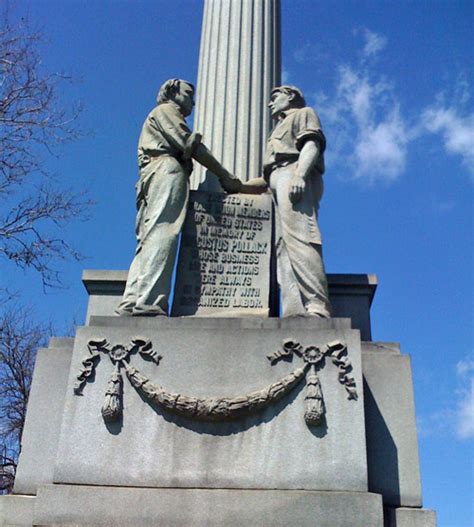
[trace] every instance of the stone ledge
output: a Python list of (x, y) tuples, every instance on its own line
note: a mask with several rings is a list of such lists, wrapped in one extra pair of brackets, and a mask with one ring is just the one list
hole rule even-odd
[(49, 341), (48, 346), (49, 349), (54, 348), (63, 348), (70, 349), (73, 347), (74, 343), (74, 337), (51, 337)]
[[(122, 296), (129, 271), (119, 270), (83, 270), (82, 280), (87, 291), (91, 295), (102, 295), (107, 294), (118, 295)], [(370, 299), (370, 304), (372, 303), (378, 283), (377, 278), (375, 274), (329, 274), (327, 275), (330, 294), (346, 294), (350, 290), (352, 294), (368, 295)]]
[(34, 517), (34, 510), (36, 498), (35, 496), (14, 495), (5, 495), (0, 497), (0, 527), (30, 527), (33, 525)]
[[(377, 286), (377, 277), (372, 274), (328, 274), (328, 278), (330, 298), (334, 318), (351, 318), (353, 328), (361, 330), (362, 340), (369, 342), (372, 338), (371, 333), (370, 310)], [(102, 316), (111, 317), (120, 302), (125, 286), (128, 271), (94, 270), (84, 270), (83, 275), (83, 282), (89, 294), (89, 298), (87, 314), (87, 324), (93, 317)], [(246, 318), (261, 318), (254, 315)]]
[(402, 507), (404, 508), (390, 509), (385, 509), (385, 527), (436, 527), (436, 515), (435, 511), (421, 508), (414, 508)]
[(177, 329), (181, 328), (189, 330), (194, 329), (295, 329), (317, 330), (351, 329), (351, 320), (347, 318), (336, 318), (326, 319), (311, 317), (299, 317), (282, 319), (276, 318), (256, 318), (250, 317), (232, 318), (210, 317), (137, 317), (102, 316), (91, 316), (88, 326), (111, 327), (118, 327), (160, 329)]
[(300, 527), (348, 527), (383, 527), (383, 514), (381, 496), (372, 493), (263, 490), (194, 489), (165, 489), (55, 485), (48, 485), (39, 488), (35, 517), (35, 524), (87, 525), (100, 524), (119, 526), (161, 526), (191, 525), (195, 527), (240, 527), (245, 524), (254, 527), (286, 527), (291, 524)]
[(400, 350), (400, 344), (396, 342), (375, 342), (369, 341), (371, 342), (362, 342), (362, 352), (366, 352), (371, 353), (375, 352), (378, 353), (389, 353), (396, 354), (400, 355), (401, 351)]

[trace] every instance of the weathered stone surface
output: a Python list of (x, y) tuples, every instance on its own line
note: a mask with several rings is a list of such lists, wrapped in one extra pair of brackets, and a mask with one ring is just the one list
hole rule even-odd
[(290, 525), (303, 527), (383, 527), (381, 496), (368, 493), (263, 490), (114, 488), (82, 486), (48, 485), (39, 489), (35, 521), (39, 525), (62, 524), (95, 524), (121, 526), (147, 526), (240, 527), (244, 525), (255, 527), (286, 527)]
[[(328, 278), (330, 297), (334, 318), (351, 318), (353, 328), (361, 330), (361, 338), (365, 341), (371, 340), (370, 309), (377, 285), (377, 279), (375, 275), (356, 274), (327, 274)], [(82, 280), (89, 294), (86, 322), (88, 324), (92, 316), (111, 316), (121, 299), (127, 277), (127, 271), (95, 270), (84, 270)]]
[(184, 331), (191, 331), (195, 329), (224, 330), (245, 330), (249, 329), (282, 330), (297, 331), (301, 329), (314, 331), (325, 330), (351, 330), (351, 321), (346, 318), (338, 318), (324, 319), (315, 317), (311, 318), (305, 318), (299, 317), (282, 319), (276, 318), (262, 318), (256, 317), (226, 318), (187, 317), (171, 318), (163, 317), (157, 318), (135, 317), (127, 318), (100, 316), (93, 316), (90, 320), (90, 326), (115, 328), (152, 329), (159, 330), (172, 329)]
[(0, 497), (0, 527), (30, 527), (33, 525), (34, 509), (36, 497), (32, 496), (6, 495)]
[(386, 520), (385, 527), (436, 527), (436, 515), (435, 511), (426, 509), (410, 508), (399, 508), (395, 509), (390, 509), (386, 510)]
[(73, 339), (52, 339), (51, 344), (56, 347), (38, 350), (26, 418), (21, 443), (22, 447), (13, 491), (17, 494), (36, 494), (38, 485), (52, 482), (54, 463), (59, 440), (60, 427), (72, 354)]
[[(134, 325), (94, 326), (80, 328), (77, 334), (54, 477), (55, 482), (66, 483), (166, 487), (185, 487), (342, 490), (363, 492), (367, 490), (366, 459), (359, 335), (357, 331), (345, 329), (313, 329), (321, 322), (330, 325), (335, 321), (299, 320), (283, 328), (268, 327), (244, 330), (235, 326), (235, 320), (215, 319), (209, 328), (196, 326), (197, 319), (163, 319), (154, 328), (150, 325), (155, 319), (121, 319), (109, 318)], [(329, 358), (318, 373), (326, 404), (326, 423), (321, 427), (308, 427), (304, 418), (305, 383), (300, 384), (287, 396), (260, 412), (235, 421), (212, 423), (174, 415), (146, 403), (124, 377), (123, 420), (113, 425), (104, 423), (101, 412), (110, 376), (114, 369), (107, 355), (102, 353), (93, 378), (86, 382), (81, 396), (73, 395), (73, 387), (87, 355), (87, 343), (92, 339), (105, 339), (112, 344), (128, 345), (136, 337), (152, 340), (154, 351), (163, 357), (159, 366), (134, 354), (129, 363), (154, 383), (171, 392), (196, 397), (237, 397), (265, 388), (305, 364), (299, 356), (272, 366), (266, 356), (281, 348), (283, 338), (294, 338), (304, 345), (323, 347), (333, 340), (343, 340), (347, 345), (359, 398), (349, 401), (347, 390), (339, 381), (339, 370)], [(187, 320), (193, 325), (186, 330)]]
[(240, 316), (245, 315), (268, 316), (269, 312), (272, 211), (271, 197), (267, 195), (235, 195), (227, 196), (221, 193), (192, 192), (183, 231), (178, 266), (172, 314), (176, 316), (188, 315), (215, 316)]
[(422, 500), (412, 376), (409, 355), (400, 355), (398, 346), (391, 343), (364, 343), (362, 357), (365, 383), (364, 387), (366, 418), (367, 457), (368, 462), (369, 490), (383, 495), (384, 504), (395, 506), (418, 507), (422, 506)]
[(347, 317), (352, 319), (352, 327), (361, 330), (361, 338), (364, 342), (372, 340), (370, 310), (375, 294), (377, 286), (377, 277), (373, 274), (327, 274), (328, 279), (332, 317)]

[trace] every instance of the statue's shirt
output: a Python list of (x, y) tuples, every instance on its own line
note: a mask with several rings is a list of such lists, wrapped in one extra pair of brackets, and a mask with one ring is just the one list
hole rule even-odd
[(316, 168), (320, 174), (324, 173), (324, 158), (323, 154), (326, 143), (319, 118), (313, 109), (308, 107), (302, 108), (293, 108), (283, 112), (280, 118), (272, 132), (267, 144), (264, 160), (264, 173), (267, 178), (274, 168), (282, 163), (294, 162), (298, 159), (300, 150), (308, 139), (314, 140), (318, 143), (320, 150), (320, 155), (316, 164)]
[(140, 136), (138, 146), (138, 165), (141, 168), (150, 162), (151, 158), (155, 158), (165, 154), (174, 157), (187, 166), (189, 173), (192, 169), (192, 164), (190, 160), (192, 152), (199, 140), (199, 136), (191, 132), (177, 104), (171, 101), (158, 105), (150, 112), (145, 121)]

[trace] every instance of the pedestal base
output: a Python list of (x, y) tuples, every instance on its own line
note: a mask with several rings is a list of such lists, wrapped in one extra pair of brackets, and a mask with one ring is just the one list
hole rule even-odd
[(15, 495), (5, 495), (0, 497), (0, 527), (29, 527), (33, 525), (34, 517), (34, 509), (37, 498), (33, 496)]
[(385, 512), (385, 527), (436, 527), (436, 515), (435, 511), (421, 508), (414, 508), (402, 507), (395, 509), (387, 509)]
[(147, 526), (240, 527), (245, 524), (254, 527), (286, 527), (290, 525), (301, 527), (381, 527), (383, 523), (383, 510), (381, 496), (369, 493), (263, 490), (208, 489), (152, 489), (101, 487), (65, 485), (48, 485), (39, 488), (35, 516), (35, 525), (82, 525)]

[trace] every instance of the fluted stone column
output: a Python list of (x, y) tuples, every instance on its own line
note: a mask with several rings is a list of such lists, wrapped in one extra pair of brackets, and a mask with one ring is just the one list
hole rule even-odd
[[(224, 166), (244, 181), (260, 175), (264, 147), (271, 125), (271, 117), (267, 105), (271, 89), (280, 83), (281, 58), (280, 54), (280, 0), (205, 0), (200, 52), (197, 91), (197, 100), (194, 129), (203, 134), (203, 141)], [(205, 181), (206, 169), (196, 164), (191, 183), (191, 189), (216, 190), (220, 187), (214, 177)]]

